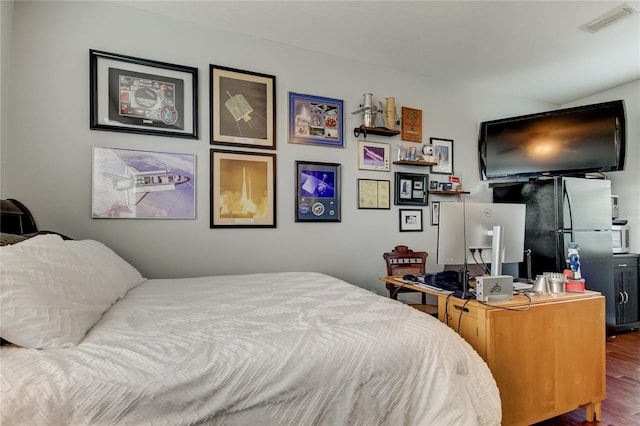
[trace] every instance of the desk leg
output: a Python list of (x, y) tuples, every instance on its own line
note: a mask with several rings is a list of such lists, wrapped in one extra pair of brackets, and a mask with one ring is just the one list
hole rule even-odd
[(586, 406), (586, 421), (591, 422), (595, 420), (600, 422), (601, 418), (601, 402), (595, 402), (597, 403), (593, 403)]

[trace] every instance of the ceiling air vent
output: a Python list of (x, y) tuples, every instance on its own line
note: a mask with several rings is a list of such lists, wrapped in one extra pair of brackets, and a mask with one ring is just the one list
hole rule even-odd
[(590, 33), (594, 33), (615, 22), (625, 17), (637, 12), (634, 8), (626, 4), (623, 4), (599, 16), (587, 23), (579, 27), (581, 29)]

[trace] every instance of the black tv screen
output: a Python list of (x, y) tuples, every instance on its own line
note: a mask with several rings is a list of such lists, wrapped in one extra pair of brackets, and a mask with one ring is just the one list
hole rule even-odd
[(598, 172), (609, 172), (623, 169), (626, 137), (624, 104), (622, 100), (483, 122), (480, 127), (479, 142), (479, 158), (480, 172), (482, 180), (518, 178), (533, 178), (541, 176), (576, 175)]

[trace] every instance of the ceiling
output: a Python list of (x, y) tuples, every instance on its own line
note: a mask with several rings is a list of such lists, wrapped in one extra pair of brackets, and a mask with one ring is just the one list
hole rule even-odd
[(630, 15), (596, 33), (585, 32), (578, 27), (624, 3), (640, 11), (640, 1), (540, 1), (214, 1), (128, 1), (124, 4), (231, 32), (244, 34), (298, 47), (440, 79), (444, 78), (493, 90), (502, 93), (561, 105), (640, 78), (640, 12)]

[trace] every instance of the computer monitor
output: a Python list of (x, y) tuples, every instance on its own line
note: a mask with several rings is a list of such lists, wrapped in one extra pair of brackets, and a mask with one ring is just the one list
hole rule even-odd
[[(467, 264), (492, 264), (501, 268), (501, 263), (513, 263), (522, 262), (524, 258), (524, 242), (526, 206), (522, 204), (496, 203), (442, 202), (440, 207), (437, 260), (438, 264), (450, 264), (461, 265), (465, 264), (465, 254)], [(499, 227), (502, 235), (499, 265), (495, 265), (495, 259), (491, 246), (495, 244), (494, 237), (494, 227)]]

